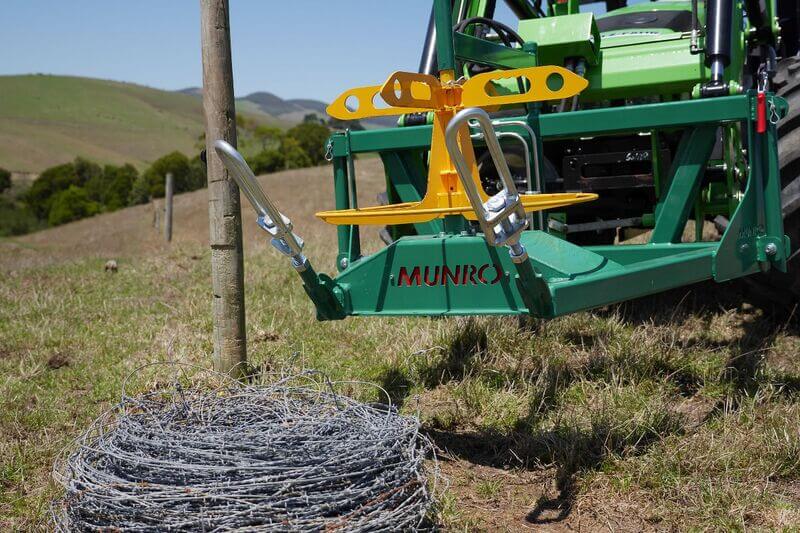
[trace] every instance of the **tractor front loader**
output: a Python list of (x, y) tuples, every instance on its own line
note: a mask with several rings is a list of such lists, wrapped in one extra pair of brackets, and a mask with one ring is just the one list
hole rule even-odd
[[(334, 208), (316, 214), (338, 228), (337, 276), (315, 273), (290, 222), (259, 187), (245, 160), (230, 146), (218, 140), (216, 150), (258, 213), (258, 224), (272, 235), (272, 244), (291, 259), (322, 321), (354, 315), (531, 315), (547, 318), (623, 301), (706, 280), (721, 282), (747, 276), (796, 299), (800, 293), (800, 260), (792, 248), (800, 239), (800, 104), (800, 69), (797, 54), (798, 7), (796, 1), (756, 0), (658, 1), (625, 6), (625, 0), (608, 0), (610, 10), (600, 17), (582, 9), (578, 0), (507, 0), (519, 20), (516, 30), (494, 19), (495, 0), (435, 0), (419, 72), (392, 72), (382, 84), (347, 90), (328, 107), (328, 114), (342, 122), (389, 115), (398, 117), (397, 128), (334, 133), (328, 144), (335, 188)], [(387, 191), (377, 206), (357, 206), (354, 157), (376, 152), (384, 163)], [(361, 225), (377, 225), (388, 246), (373, 255), (361, 254)], [(704, 231), (704, 222), (714, 221), (719, 234)], [(687, 221), (694, 220), (694, 238), (687, 238)], [(638, 245), (624, 242), (639, 233)]]

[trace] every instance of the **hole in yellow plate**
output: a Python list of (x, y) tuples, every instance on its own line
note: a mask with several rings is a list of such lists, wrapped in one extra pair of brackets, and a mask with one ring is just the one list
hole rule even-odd
[(564, 85), (564, 80), (563, 76), (559, 73), (554, 72), (549, 75), (546, 80), (546, 85), (549, 90), (553, 92), (556, 92), (562, 89)]
[(345, 103), (345, 107), (351, 112), (356, 112), (360, 106), (360, 102), (358, 97), (354, 95), (351, 95), (346, 98)]
[(373, 97), (372, 102), (374, 108), (379, 110), (386, 109), (392, 107), (384, 100), (380, 94), (380, 91), (377, 91)]

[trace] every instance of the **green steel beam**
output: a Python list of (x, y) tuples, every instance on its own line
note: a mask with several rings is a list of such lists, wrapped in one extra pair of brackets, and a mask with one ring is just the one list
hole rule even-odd
[[(384, 167), (386, 178), (386, 184), (389, 203), (417, 202), (422, 200), (427, 188), (427, 171), (423, 159), (423, 152), (419, 150), (404, 150), (400, 151), (385, 151), (380, 154)], [(429, 234), (440, 233), (443, 229), (442, 220), (433, 220), (428, 222), (393, 227), (393, 238), (398, 238), (405, 234)]]
[(746, 94), (709, 99), (681, 101), (560, 113), (541, 115), (541, 131), (545, 138), (603, 135), (639, 131), (648, 131), (654, 128), (664, 129), (691, 126), (699, 124), (725, 122), (746, 119), (751, 116), (750, 99)]
[[(553, 316), (560, 316), (578, 311), (628, 300), (711, 279), (715, 246), (680, 252), (656, 259), (630, 264), (620, 271), (604, 271), (569, 282), (558, 283), (551, 285), (552, 298), (554, 303)], [(672, 245), (681, 249), (683, 245)], [(626, 245), (620, 248), (634, 247)]]
[(508, 69), (531, 67), (536, 65), (536, 56), (527, 52), (493, 43), (484, 39), (480, 39), (458, 32), (454, 32), (454, 41), (456, 58), (464, 62), (475, 62), (493, 66), (497, 68)]
[[(628, 132), (649, 131), (655, 128), (663, 130), (709, 123), (729, 122), (749, 119), (752, 115), (750, 95), (736, 95), (710, 99), (682, 101), (559, 113), (543, 114), (539, 118), (541, 135), (546, 139), (607, 135)], [(430, 145), (432, 126), (416, 126), (410, 127), (354, 132), (350, 133), (350, 149), (354, 153), (362, 153), (389, 150), (422, 148)], [(335, 134), (332, 138), (332, 155), (339, 157), (347, 155), (347, 144), (343, 134)]]
[[(360, 231), (358, 226), (343, 226), (337, 226), (337, 237), (339, 253), (337, 257), (337, 262), (336, 266), (337, 270), (341, 271), (361, 255), (360, 248)], [(350, 193), (348, 185), (348, 163), (346, 158), (343, 157), (333, 158), (334, 176), (334, 186), (335, 206), (337, 210), (343, 210), (351, 208)]]
[[(586, 247), (591, 251), (600, 255), (610, 260), (625, 266), (646, 261), (656, 260), (666, 258), (675, 254), (676, 250), (675, 245), (671, 243), (654, 243), (641, 246), (637, 245), (616, 245), (594, 246)], [(693, 243), (681, 243), (680, 246), (681, 253), (699, 251), (715, 251), (718, 246), (718, 242), (697, 242)]]
[(716, 140), (717, 124), (697, 126), (684, 133), (675, 156), (668, 180), (668, 191), (657, 208), (655, 225), (650, 242), (657, 243), (676, 243), (680, 240), (690, 212), (695, 203), (707, 163)]
[[(749, 174), (744, 194), (729, 223), (719, 245), (714, 264), (714, 278), (718, 281), (730, 280), (774, 267), (785, 272), (787, 258), (791, 251), (789, 239), (784, 234), (781, 206), (780, 174), (778, 164), (776, 125), (770, 124), (765, 133), (757, 134), (752, 120), (747, 123), (748, 152), (750, 156)], [(774, 105), (781, 118), (786, 115), (786, 102), (781, 98), (770, 96), (768, 105)], [(775, 253), (771, 255), (766, 254), (767, 243), (775, 245)]]
[(436, 32), (436, 44), (438, 67), (440, 71), (451, 70), (455, 70), (456, 65), (455, 62), (453, 42), (453, 33), (452, 10), (451, 0), (434, 0), (434, 20)]
[[(536, 316), (551, 317), (626, 300), (711, 278), (713, 257), (717, 244), (629, 245), (613, 251), (605, 247), (586, 249), (537, 230), (522, 234), (522, 241), (531, 255), (530, 277), (523, 284), (506, 250), (489, 247), (482, 236), (457, 235), (406, 237), (370, 256), (360, 259), (336, 278), (345, 314), (352, 315), (449, 315), (528, 314), (530, 307)], [(533, 287), (523, 299), (520, 286)], [(615, 260), (605, 257), (604, 252), (614, 256)]]

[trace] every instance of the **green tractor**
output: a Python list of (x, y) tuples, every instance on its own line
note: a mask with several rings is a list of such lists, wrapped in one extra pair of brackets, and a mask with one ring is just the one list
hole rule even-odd
[[(706, 280), (724, 281), (748, 277), (766, 294), (795, 303), (800, 297), (800, 255), (792, 249), (800, 240), (800, 62), (797, 58), (800, 2), (768, 0), (655, 1), (626, 6), (624, 0), (606, 0), (607, 12), (600, 17), (582, 9), (579, 0), (506, 0), (507, 7), (519, 20), (515, 29), (495, 19), (496, 0), (435, 0), (419, 72), (393, 72), (382, 84), (345, 91), (327, 111), (341, 121), (397, 115), (397, 128), (334, 133), (326, 146), (334, 172), (335, 208), (317, 215), (338, 228), (337, 276), (331, 277), (314, 271), (290, 222), (259, 187), (245, 161), (232, 147), (219, 140), (214, 147), (256, 210), (259, 225), (272, 235), (272, 244), (291, 259), (321, 320), (340, 319), (350, 315), (530, 315), (547, 318), (631, 299)], [(354, 157), (377, 152), (386, 170), (386, 191), (376, 206), (358, 207)], [(387, 246), (373, 255), (361, 254), (361, 225), (377, 225)]]

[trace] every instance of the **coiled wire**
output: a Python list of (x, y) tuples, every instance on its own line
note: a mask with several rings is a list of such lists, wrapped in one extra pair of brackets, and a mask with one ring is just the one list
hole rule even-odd
[[(230, 381), (215, 390), (182, 387), (178, 385), (134, 397), (124, 394), (120, 403), (97, 419), (77, 441), (77, 446), (56, 465), (53, 476), (64, 489), (64, 496), (53, 504), (52, 513), (57, 531), (404, 531), (430, 528), (438, 469), (432, 444), (421, 432), (418, 419), (399, 415), (394, 407), (367, 405), (335, 392), (332, 383), (301, 374), (263, 386), (247, 386)], [(425, 466), (425, 457), (433, 457), (433, 470)]]

